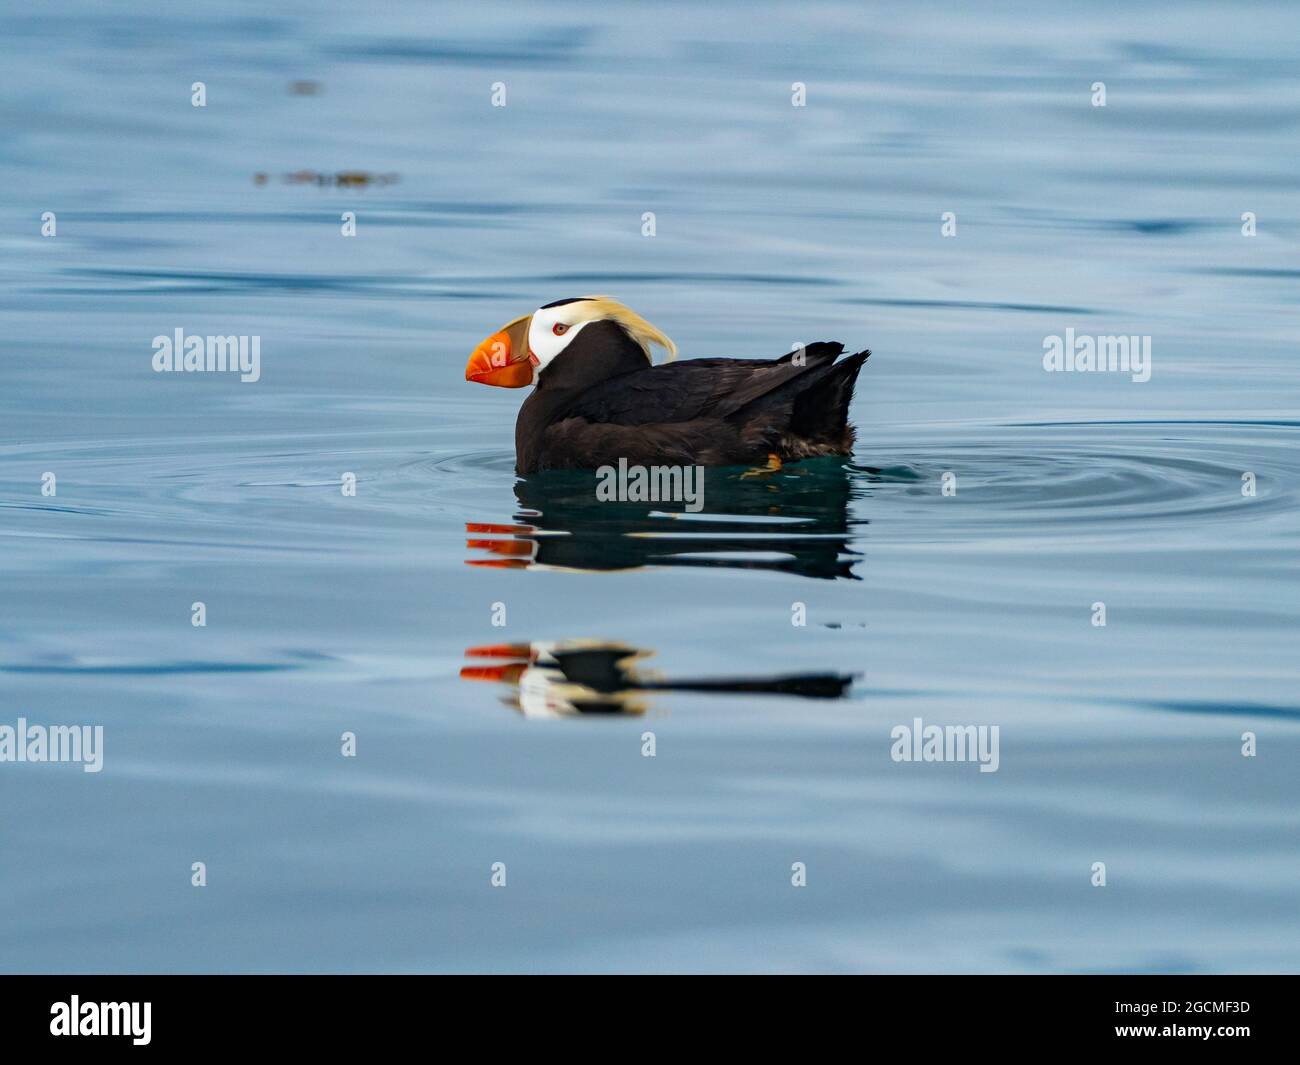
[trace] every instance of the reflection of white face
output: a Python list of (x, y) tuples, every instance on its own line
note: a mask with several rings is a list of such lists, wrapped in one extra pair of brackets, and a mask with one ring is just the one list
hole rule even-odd
[(530, 351), (537, 360), (537, 374), (541, 373), (553, 359), (561, 353), (588, 322), (578, 320), (581, 312), (581, 302), (536, 310), (532, 318), (528, 339)]
[(576, 711), (557, 693), (556, 684), (564, 680), (563, 673), (556, 668), (537, 665), (527, 667), (519, 677), (518, 704), (525, 717), (533, 718), (559, 718)]

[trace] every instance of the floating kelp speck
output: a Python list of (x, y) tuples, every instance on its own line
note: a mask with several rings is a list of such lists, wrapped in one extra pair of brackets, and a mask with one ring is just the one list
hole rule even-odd
[[(383, 186), (395, 184), (401, 179), (397, 173), (378, 174), (366, 171), (345, 171), (330, 173), (304, 169), (282, 175), (281, 179), (282, 183), (294, 185), (315, 185), (319, 187), (335, 187), (358, 188), (373, 186)], [(254, 184), (261, 186), (268, 184), (271, 176), (264, 172), (256, 172), (253, 177)]]

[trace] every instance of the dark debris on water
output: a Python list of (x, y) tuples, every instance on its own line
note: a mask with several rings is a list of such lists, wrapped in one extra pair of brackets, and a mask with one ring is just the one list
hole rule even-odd
[[(319, 187), (334, 187), (357, 188), (392, 185), (398, 183), (400, 176), (395, 173), (380, 173), (358, 170), (332, 172), (323, 172), (307, 169), (303, 169), (281, 175), (281, 183), (293, 185), (315, 185)], [(265, 172), (258, 172), (253, 175), (254, 184), (261, 186), (268, 184), (271, 176)]]

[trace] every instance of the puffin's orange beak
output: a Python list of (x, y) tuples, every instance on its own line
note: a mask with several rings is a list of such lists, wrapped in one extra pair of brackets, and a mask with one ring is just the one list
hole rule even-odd
[(535, 376), (528, 345), (528, 332), (532, 315), (527, 315), (512, 322), (480, 343), (471, 355), (466, 366), (466, 380), (491, 385), (514, 388), (531, 385)]

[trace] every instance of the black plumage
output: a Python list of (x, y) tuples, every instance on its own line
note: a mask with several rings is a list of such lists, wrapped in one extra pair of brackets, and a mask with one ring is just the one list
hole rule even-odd
[(516, 426), (516, 468), (521, 475), (547, 469), (593, 469), (622, 459), (637, 465), (764, 465), (774, 456), (782, 462), (822, 455), (851, 453), (855, 432), (846, 419), (857, 375), (870, 352), (862, 351), (836, 362), (845, 349), (840, 343), (816, 343), (772, 360), (708, 358), (649, 365), (645, 351), (615, 320), (591, 321), (538, 377), (536, 387), (520, 410)]

